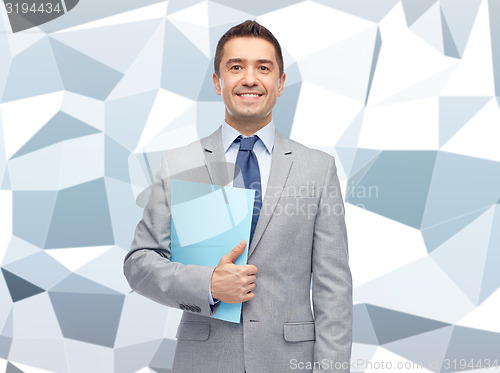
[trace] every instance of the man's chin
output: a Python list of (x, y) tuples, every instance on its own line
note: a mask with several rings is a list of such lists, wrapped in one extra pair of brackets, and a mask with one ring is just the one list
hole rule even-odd
[(246, 112), (234, 117), (234, 118), (240, 122), (248, 121), (249, 122), (254, 122), (258, 123), (266, 119), (267, 116), (262, 116), (261, 114), (254, 112)]

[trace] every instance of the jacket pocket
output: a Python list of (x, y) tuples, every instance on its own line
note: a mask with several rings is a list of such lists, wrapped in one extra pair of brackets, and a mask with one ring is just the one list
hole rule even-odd
[(210, 324), (206, 323), (196, 322), (189, 322), (181, 321), (177, 330), (176, 337), (177, 339), (181, 340), (204, 341), (208, 339), (210, 332)]
[(315, 328), (314, 321), (310, 321), (308, 322), (292, 322), (284, 324), (284, 339), (290, 342), (313, 341), (315, 340)]

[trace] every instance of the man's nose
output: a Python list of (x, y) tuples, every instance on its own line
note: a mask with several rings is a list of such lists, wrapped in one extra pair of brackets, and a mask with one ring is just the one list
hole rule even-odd
[(255, 86), (259, 84), (259, 79), (258, 81), (257, 73), (252, 69), (248, 69), (246, 70), (245, 71), (244, 76), (242, 84), (248, 86)]

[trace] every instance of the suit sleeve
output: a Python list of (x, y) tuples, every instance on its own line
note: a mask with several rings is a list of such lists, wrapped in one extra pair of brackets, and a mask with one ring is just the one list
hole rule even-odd
[[(312, 265), (313, 278), (312, 283), (312, 297), (315, 322), (316, 339), (314, 350), (314, 362), (328, 361), (331, 370), (317, 370), (313, 372), (349, 372), (352, 338), (352, 280), (348, 262), (348, 251), (347, 238), (344, 215), (344, 208), (334, 159), (331, 157), (324, 185), (322, 189), (315, 222)], [(337, 365), (333, 370), (331, 364)]]
[(148, 203), (144, 210), (143, 217), (137, 226), (131, 248), (124, 261), (124, 273), (131, 287), (135, 292), (161, 304), (206, 316), (211, 316), (217, 311), (218, 305), (210, 306), (208, 300), (208, 291), (214, 267), (191, 265), (186, 265), (170, 261), (171, 255), (170, 243), (171, 239), (170, 232), (170, 184), (168, 174), (168, 165), (165, 155), (155, 178)]

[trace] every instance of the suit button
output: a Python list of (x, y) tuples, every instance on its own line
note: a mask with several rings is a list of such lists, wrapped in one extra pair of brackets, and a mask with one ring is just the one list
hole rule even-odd
[(180, 304), (180, 308), (181, 310), (185, 310), (186, 308), (187, 307), (183, 304)]
[(195, 312), (200, 313), (201, 312), (201, 308), (197, 306), (195, 307), (194, 308)]
[(188, 304), (187, 308), (189, 311), (194, 312), (194, 307), (189, 305)]

